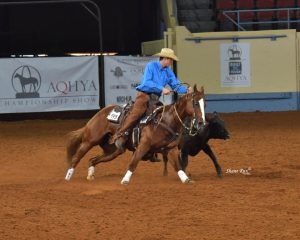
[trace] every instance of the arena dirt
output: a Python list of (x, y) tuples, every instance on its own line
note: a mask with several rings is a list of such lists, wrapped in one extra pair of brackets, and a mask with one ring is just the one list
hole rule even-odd
[(140, 162), (129, 186), (121, 186), (120, 182), (127, 169), (132, 154), (128, 152), (112, 162), (98, 165), (96, 169), (96, 179), (92, 182), (86, 181), (87, 167), (87, 160), (99, 152), (98, 148), (91, 149), (76, 169), (75, 174), (70, 182), (65, 182), (66, 165), (64, 161), (66, 139), (64, 134), (83, 126), (87, 120), (34, 120), (10, 122), (0, 122), (0, 240), (32, 239), (76, 239), (80, 240), (99, 239), (187, 240), (192, 239), (222, 240), (235, 239), (251, 240), (268, 239), (300, 239), (300, 112), (276, 112), (270, 113), (257, 112), (249, 113), (220, 114), (226, 123), (231, 134), (231, 139), (226, 141), (211, 139), (210, 143), (223, 169), (224, 179), (219, 179), (209, 158), (202, 152), (191, 159), (187, 172), (196, 183), (188, 185), (182, 184), (173, 169), (169, 166), (169, 177), (162, 177), (163, 163)]

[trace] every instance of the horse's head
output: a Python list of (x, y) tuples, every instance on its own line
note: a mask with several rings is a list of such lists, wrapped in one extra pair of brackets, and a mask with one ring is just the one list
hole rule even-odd
[(199, 91), (196, 85), (194, 85), (193, 92), (188, 94), (186, 94), (186, 98), (187, 102), (186, 103), (186, 111), (187, 115), (192, 119), (191, 125), (191, 129), (192, 128), (198, 131), (205, 127), (205, 123), (206, 125), (205, 114), (205, 110), (204, 89), (202, 85)]
[(14, 76), (14, 78), (18, 78), (23, 77), (18, 73), (17, 72)]

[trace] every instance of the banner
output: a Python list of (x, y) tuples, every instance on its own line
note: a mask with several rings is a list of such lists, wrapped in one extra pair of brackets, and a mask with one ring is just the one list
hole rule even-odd
[(221, 87), (251, 87), (250, 69), (250, 43), (234, 43), (232, 44), (220, 44), (221, 58)]
[(99, 109), (99, 84), (98, 61), (98, 57), (59, 57), (55, 58), (22, 58), (0, 59), (0, 113), (39, 112), (77, 110), (84, 110)]
[(136, 96), (136, 87), (140, 82), (145, 68), (148, 62), (149, 62), (154, 60), (158, 58), (150, 57), (144, 57), (122, 56), (104, 56), (104, 63), (105, 95), (105, 101), (106, 105), (111, 104), (123, 105), (124, 104), (131, 100), (134, 100)]
[[(126, 103), (131, 100), (135, 100), (136, 94), (136, 87), (140, 82), (144, 72), (145, 67), (150, 61), (154, 61), (159, 59), (156, 57), (144, 57), (122, 56), (105, 56), (104, 60), (104, 64), (105, 92), (105, 101), (106, 105), (113, 104), (122, 105)], [(172, 96), (163, 95), (160, 99), (161, 102), (165, 104), (170, 104), (172, 101)]]

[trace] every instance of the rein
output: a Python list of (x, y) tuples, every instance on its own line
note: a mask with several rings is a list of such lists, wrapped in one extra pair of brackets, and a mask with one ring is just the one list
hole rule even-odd
[(189, 136), (195, 136), (197, 134), (197, 130), (195, 133), (192, 133), (193, 127), (194, 127), (195, 119), (195, 111), (193, 117), (193, 118), (191, 122), (190, 127), (186, 126), (182, 120), (181, 119), (179, 115), (175, 106), (176, 105), (173, 105), (176, 115), (181, 124), (185, 129), (189, 131)]
[[(179, 121), (185, 130), (186, 129), (188, 132), (189, 136), (194, 136), (198, 134), (198, 132), (197, 130), (194, 134), (193, 131), (196, 119), (195, 114), (196, 116), (195, 109), (193, 115), (193, 119), (191, 121), (190, 126), (185, 125), (185, 124), (180, 117), (178, 113), (176, 108), (176, 104), (173, 105), (175, 112), (175, 113)], [(174, 135), (175, 134), (176, 136), (176, 133), (165, 124), (162, 123), (162, 119), (165, 111), (165, 106), (164, 104), (163, 109), (160, 119), (159, 119), (155, 128), (154, 131), (156, 131), (158, 126), (160, 125), (167, 129), (170, 132)], [(203, 103), (203, 99), (201, 103), (202, 105)], [(203, 114), (204, 115), (203, 118), (205, 118), (205, 115)], [(194, 102), (194, 99), (193, 100)], [(204, 109), (204, 106), (203, 107)]]

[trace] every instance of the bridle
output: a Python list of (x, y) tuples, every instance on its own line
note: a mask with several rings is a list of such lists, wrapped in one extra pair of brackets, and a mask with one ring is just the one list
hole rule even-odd
[(194, 113), (193, 111), (193, 117), (191, 121), (190, 122), (190, 126), (188, 126), (183, 122), (178, 113), (176, 108), (176, 104), (173, 105), (175, 112), (176, 115), (178, 119), (181, 124), (188, 132), (189, 136), (194, 136), (198, 134), (198, 132), (197, 130), (194, 134), (193, 131), (196, 120), (196, 114), (195, 109), (198, 105), (199, 106), (202, 114), (202, 117), (204, 125), (205, 125), (205, 120), (204, 105), (204, 101), (202, 97), (199, 101), (198, 103), (194, 98), (194, 93), (192, 93), (192, 101)]

